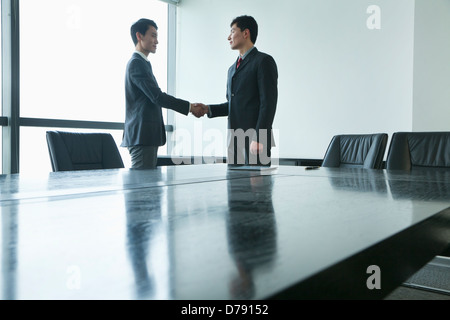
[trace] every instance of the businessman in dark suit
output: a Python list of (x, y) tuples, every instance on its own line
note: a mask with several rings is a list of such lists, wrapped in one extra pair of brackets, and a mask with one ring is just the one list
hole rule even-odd
[(128, 148), (131, 158), (132, 168), (143, 169), (151, 169), (156, 167), (158, 147), (166, 144), (166, 136), (162, 113), (162, 107), (187, 115), (191, 112), (198, 117), (203, 116), (207, 109), (203, 104), (192, 104), (188, 101), (176, 98), (161, 91), (153, 74), (151, 63), (147, 58), (150, 53), (155, 53), (158, 44), (157, 35), (157, 26), (154, 21), (147, 19), (140, 19), (131, 26), (131, 36), (136, 49), (127, 65), (125, 82), (126, 112), (123, 139), (121, 146)]
[(233, 165), (271, 165), (271, 148), (273, 144), (272, 126), (276, 110), (278, 92), (277, 85), (278, 75), (277, 66), (273, 58), (268, 54), (258, 51), (254, 45), (258, 34), (258, 26), (254, 18), (250, 16), (241, 16), (234, 19), (231, 24), (231, 32), (228, 38), (231, 48), (239, 51), (239, 56), (235, 63), (229, 68), (226, 94), (227, 102), (221, 104), (209, 105), (208, 118), (223, 116), (228, 116), (228, 164)]

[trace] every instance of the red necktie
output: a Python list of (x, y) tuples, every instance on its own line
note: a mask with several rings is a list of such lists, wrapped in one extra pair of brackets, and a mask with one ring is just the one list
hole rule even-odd
[(240, 56), (237, 62), (236, 69), (239, 67), (242, 60), (242, 59)]

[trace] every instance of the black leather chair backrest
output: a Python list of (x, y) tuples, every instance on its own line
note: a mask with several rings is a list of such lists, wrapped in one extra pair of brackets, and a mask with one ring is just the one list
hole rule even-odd
[(337, 135), (332, 138), (324, 157), (322, 164), (323, 167), (349, 167), (354, 168), (381, 169), (383, 166), (383, 160), (386, 148), (388, 136), (386, 133), (378, 133), (374, 134), (363, 134), (341, 135)]
[(450, 132), (395, 132), (392, 137), (386, 162), (386, 169), (395, 170), (410, 170), (415, 167), (430, 168), (450, 168)]
[(56, 131), (47, 131), (46, 135), (49, 152), (53, 171), (89, 170), (100, 169), (125, 168), (116, 144), (112, 136), (108, 133), (79, 133)]

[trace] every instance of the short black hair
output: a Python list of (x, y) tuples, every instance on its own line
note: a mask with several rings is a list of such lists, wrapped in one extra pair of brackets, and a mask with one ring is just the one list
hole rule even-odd
[(136, 34), (138, 32), (143, 35), (145, 35), (145, 34), (149, 28), (149, 27), (153, 26), (157, 31), (158, 28), (156, 24), (153, 20), (143, 18), (141, 19), (140, 19), (131, 26), (131, 30), (130, 31), (131, 35), (134, 45), (137, 45), (138, 41)]
[(247, 28), (250, 32), (250, 38), (252, 43), (255, 44), (256, 42), (257, 37), (258, 33), (258, 26), (256, 21), (253, 17), (245, 15), (243, 15), (235, 18), (230, 25), (231, 28), (235, 23), (239, 29), (240, 28), (242, 32), (243, 31)]

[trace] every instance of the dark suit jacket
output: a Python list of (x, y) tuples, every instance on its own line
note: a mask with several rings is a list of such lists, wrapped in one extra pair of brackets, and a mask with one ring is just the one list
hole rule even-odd
[(276, 110), (278, 91), (277, 87), (278, 73), (276, 64), (273, 58), (269, 55), (259, 51), (255, 47), (245, 58), (241, 63), (238, 69), (236, 69), (236, 62), (229, 68), (226, 94), (227, 102), (215, 105), (210, 105), (210, 113), (208, 117), (228, 116), (228, 128), (233, 130), (242, 129), (246, 131), (250, 129), (256, 129), (256, 136), (252, 137), (255, 142), (259, 137), (259, 129), (267, 129), (267, 135), (266, 140), (269, 144), (269, 150), (272, 140), (272, 126)]
[(126, 115), (124, 129), (123, 140), (121, 146), (126, 147), (139, 145), (148, 146), (163, 146), (166, 142), (166, 136), (162, 113), (162, 107), (171, 109), (180, 113), (187, 115), (189, 112), (189, 102), (169, 95), (161, 91), (153, 74), (151, 64), (137, 53), (134, 53), (129, 61), (127, 65), (125, 83), (126, 107)]

